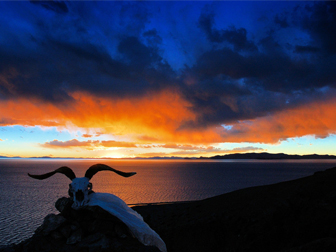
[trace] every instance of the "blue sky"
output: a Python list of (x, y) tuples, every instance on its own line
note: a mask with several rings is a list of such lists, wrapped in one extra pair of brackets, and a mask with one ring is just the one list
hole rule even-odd
[(142, 1), (45, 1), (0, 2), (0, 107), (0, 156), (125, 157), (144, 156), (208, 156), (235, 152), (262, 151), (307, 154), (336, 154), (336, 150), (333, 146), (336, 130), (335, 97), (336, 75), (334, 69), (336, 61), (336, 40), (335, 2), (311, 1), (203, 1)]

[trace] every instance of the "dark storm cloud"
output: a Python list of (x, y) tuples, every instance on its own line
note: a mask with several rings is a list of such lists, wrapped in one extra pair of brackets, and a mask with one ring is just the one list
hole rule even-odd
[(32, 0), (34, 1), (29, 1), (34, 4), (39, 5), (49, 10), (59, 13), (66, 13), (69, 11), (67, 6), (65, 2), (63, 1), (58, 1), (48, 0), (50, 1)]
[(306, 46), (296, 45), (295, 48), (294, 52), (299, 53), (315, 53), (319, 51), (319, 48), (312, 46)]
[(205, 33), (208, 39), (212, 42), (221, 43), (225, 41), (233, 45), (234, 49), (238, 51), (245, 50), (249, 51), (253, 51), (257, 50), (257, 48), (252, 41), (247, 40), (247, 32), (245, 28), (240, 28), (238, 29), (233, 26), (229, 27), (228, 29), (224, 29), (220, 30), (214, 28), (214, 14), (206, 10), (202, 12), (198, 22), (199, 26)]
[(285, 15), (279, 16), (281, 15), (277, 14), (274, 19), (274, 22), (279, 25), (280, 25), (281, 28), (285, 28), (289, 27), (289, 24), (287, 20), (287, 16)]
[[(160, 38), (153, 30), (145, 33), (147, 39), (152, 39), (150, 45), (145, 45), (138, 37), (123, 35), (118, 39), (115, 55), (111, 55), (106, 46), (101, 44), (92, 37), (90, 27), (86, 27), (83, 18), (75, 22), (61, 23), (57, 24), (58, 19), (49, 18), (43, 23), (31, 17), (30, 21), (35, 27), (31, 34), (27, 33), (13, 38), (11, 45), (6, 45), (0, 48), (1, 63), (0, 70), (7, 83), (0, 86), (0, 92), (4, 98), (25, 97), (37, 97), (52, 102), (72, 101), (69, 92), (78, 91), (84, 91), (103, 96), (117, 97), (139, 95), (143, 94), (150, 90), (156, 91), (171, 83), (171, 69), (158, 53), (155, 44)], [(44, 8), (60, 4), (39, 2)], [(146, 22), (146, 18), (140, 14), (139, 21)]]
[[(298, 8), (283, 11), (264, 18), (257, 27), (233, 23), (215, 22), (222, 19), (215, 12), (205, 8), (194, 13), (194, 19), (170, 17), (169, 21), (163, 19), (152, 20), (155, 13), (162, 13), (164, 8), (150, 9), (155, 5), (169, 3), (107, 2), (49, 2), (8, 3), (9, 7), (20, 13), (12, 19), (17, 22), (2, 22), (0, 49), (0, 99), (36, 98), (62, 104), (66, 101), (72, 101), (71, 93), (78, 91), (111, 98), (143, 96), (173, 87), (181, 93), (197, 116), (195, 120), (186, 122), (181, 127), (201, 127), (255, 118), (296, 106), (321, 97), (324, 91), (336, 87), (336, 74), (334, 68), (336, 64), (336, 20), (336, 2), (298, 3)], [(165, 58), (166, 54), (175, 59), (195, 59), (178, 64), (185, 66), (179, 69), (172, 67)], [(177, 45), (170, 42), (180, 39), (170, 31), (166, 31), (167, 27), (171, 27), (184, 36)], [(178, 22), (188, 22), (180, 32)], [(198, 36), (198, 40), (182, 44), (182, 42)]]
[(302, 15), (304, 15), (301, 22), (303, 28), (307, 30), (313, 39), (317, 46), (318, 44), (324, 52), (327, 53), (335, 54), (336, 52), (336, 2), (331, 1), (329, 2), (319, 2), (312, 6), (307, 5), (305, 9), (307, 11)]
[[(336, 23), (334, 19), (336, 15), (332, 15), (335, 11), (336, 4), (328, 2), (304, 6), (305, 12), (298, 17), (298, 24), (290, 23), (285, 15), (276, 15), (274, 19), (275, 24), (280, 26), (280, 29), (293, 28), (297, 29), (302, 27), (314, 37), (314, 44), (302, 45), (296, 45), (288, 42), (285, 44), (278, 40), (275, 25), (266, 36), (255, 42), (247, 40), (245, 30), (240, 38), (241, 43), (235, 43), (227, 39), (228, 29), (215, 30), (214, 13), (202, 12), (199, 21), (199, 26), (206, 36), (214, 45), (211, 49), (200, 55), (193, 67), (186, 72), (186, 79), (193, 75), (199, 82), (191, 87), (187, 86), (188, 99), (192, 101), (194, 112), (199, 114), (196, 121), (188, 122), (181, 127), (205, 127), (216, 124), (233, 122), (246, 119), (251, 119), (307, 103), (316, 100), (331, 97), (319, 89), (336, 87), (336, 75), (333, 67), (336, 63), (336, 57), (323, 53), (327, 52), (332, 53), (335, 47), (334, 38)], [(218, 48), (215, 43), (230, 42), (234, 48), (226, 47)], [(251, 53), (242, 53), (243, 48)], [(302, 57), (296, 57), (298, 53)], [(311, 16), (311, 20), (306, 17)], [(311, 58), (312, 53), (315, 58)], [(322, 49), (315, 45), (319, 45)]]
[(240, 79), (245, 78), (254, 87), (261, 87), (266, 90), (277, 92), (291, 92), (303, 88), (316, 87), (320, 84), (315, 83), (316, 79), (314, 75), (314, 65), (304, 60), (300, 60), (296, 61), (291, 59), (288, 55), (276, 53), (259, 53), (244, 56), (227, 48), (222, 49), (215, 49), (202, 54), (194, 68), (194, 72), (197, 72), (201, 78), (208, 78), (211, 76), (217, 76), (224, 75), (234, 79)]

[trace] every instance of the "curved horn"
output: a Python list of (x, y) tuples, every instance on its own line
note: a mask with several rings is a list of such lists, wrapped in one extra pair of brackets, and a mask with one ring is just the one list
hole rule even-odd
[(106, 170), (115, 172), (116, 173), (124, 177), (128, 177), (132, 176), (136, 174), (136, 172), (123, 172), (112, 168), (106, 165), (102, 164), (94, 164), (96, 165), (92, 165), (87, 171), (86, 170), (85, 177), (89, 178), (89, 181), (97, 172)]
[(65, 175), (71, 180), (72, 180), (77, 177), (76, 176), (74, 172), (73, 172), (71, 168), (64, 166), (55, 170), (55, 171), (40, 175), (32, 175), (28, 173), (28, 176), (33, 177), (31, 178), (42, 180), (48, 178), (57, 173), (61, 173)]

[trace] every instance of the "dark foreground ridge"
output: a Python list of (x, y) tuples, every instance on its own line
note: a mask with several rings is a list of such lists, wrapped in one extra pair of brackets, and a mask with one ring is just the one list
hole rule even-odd
[[(336, 167), (322, 172), (318, 172), (311, 176), (291, 181), (271, 185), (247, 188), (200, 201), (177, 203), (140, 205), (133, 208), (140, 213), (151, 227), (158, 232), (166, 244), (169, 252), (221, 251), (226, 252), (238, 251), (279, 252), (317, 252), (336, 251)], [(33, 237), (17, 245), (1, 249), (0, 252), (19, 251), (112, 251), (159, 251), (153, 247), (147, 247), (138, 242), (128, 231), (126, 226), (117, 219), (98, 207), (92, 207), (78, 211), (71, 209), (69, 199), (63, 197), (57, 201), (56, 206), (61, 213), (57, 215), (48, 215), (45, 219), (43, 225), (37, 229)]]
[(133, 208), (144, 216), (146, 221), (158, 232), (166, 243), (169, 252), (184, 251), (202, 252), (211, 251), (221, 251), (225, 252), (240, 251), (246, 251), (269, 252), (273, 251), (286, 252), (296, 252), (300, 251), (311, 252), (336, 252), (336, 167), (322, 172), (318, 172), (311, 176), (295, 180), (271, 185), (254, 187), (240, 190), (200, 201), (181, 204), (151, 205)]

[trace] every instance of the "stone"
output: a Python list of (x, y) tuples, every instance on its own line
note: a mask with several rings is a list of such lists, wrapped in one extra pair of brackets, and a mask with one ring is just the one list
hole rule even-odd
[(58, 241), (63, 239), (64, 237), (61, 233), (56, 230), (54, 232), (53, 230), (50, 234), (50, 235), (54, 240)]
[(63, 198), (60, 198), (56, 201), (55, 206), (57, 210), (61, 213), (68, 207), (72, 205), (72, 201), (71, 199), (66, 197), (61, 197)]
[(103, 238), (104, 234), (100, 233), (93, 233), (95, 234), (91, 234), (84, 238), (83, 239), (78, 245), (82, 247), (90, 246), (93, 245), (101, 239)]
[(59, 229), (60, 233), (66, 238), (69, 238), (71, 234), (72, 230), (71, 225), (66, 225), (62, 227)]
[(66, 222), (66, 219), (62, 216), (61, 215), (49, 214), (44, 219), (42, 226), (39, 227), (35, 232), (37, 233), (42, 232), (43, 235), (46, 236), (52, 231), (56, 230), (59, 227), (65, 222)]
[(116, 224), (114, 228), (116, 233), (119, 238), (126, 238), (127, 236), (127, 232), (128, 234), (126, 227), (123, 225), (118, 224), (117, 226)]
[(79, 229), (75, 231), (74, 231), (68, 239), (67, 238), (66, 244), (71, 245), (73, 245), (81, 241), (82, 239), (82, 231), (83, 230)]

